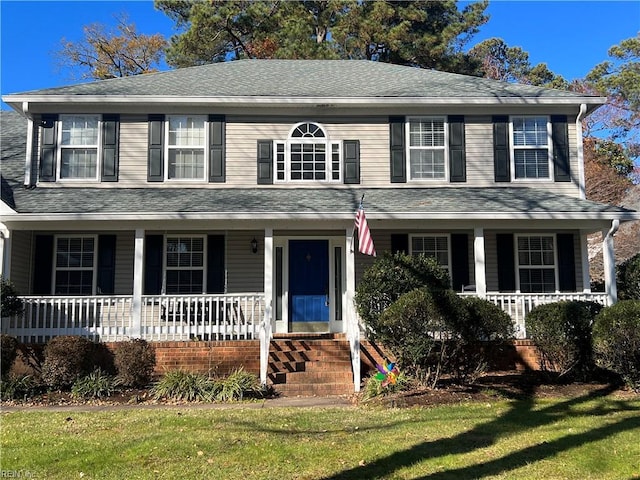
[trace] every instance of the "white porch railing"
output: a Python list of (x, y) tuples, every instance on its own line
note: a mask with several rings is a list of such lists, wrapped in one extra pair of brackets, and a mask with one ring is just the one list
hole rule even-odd
[(63, 335), (77, 335), (101, 341), (119, 341), (139, 337), (150, 341), (171, 340), (225, 340), (258, 339), (258, 327), (264, 316), (264, 295), (259, 293), (235, 294), (172, 296), (143, 296), (140, 319), (135, 319), (132, 315), (133, 296), (22, 296), (24, 311), (18, 316), (2, 319), (2, 332), (17, 337), (19, 341), (26, 343), (43, 343), (53, 337)]
[[(526, 315), (536, 306), (561, 301), (592, 301), (607, 306), (607, 293), (550, 293), (546, 294), (504, 293), (496, 293), (488, 292), (485, 298), (499, 307), (509, 315), (513, 319), (515, 330), (515, 338), (522, 339), (527, 337), (526, 333), (525, 322)], [(458, 294), (463, 296), (472, 295), (476, 295), (473, 291)]]

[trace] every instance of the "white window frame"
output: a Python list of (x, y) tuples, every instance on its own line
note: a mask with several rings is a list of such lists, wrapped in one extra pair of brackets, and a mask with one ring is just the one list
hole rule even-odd
[[(58, 129), (56, 143), (56, 180), (63, 182), (87, 182), (100, 181), (101, 164), (102, 150), (101, 152), (102, 138), (102, 115), (98, 114), (79, 113), (77, 114), (60, 114), (58, 121)], [(63, 152), (65, 150), (72, 150), (74, 149), (95, 149), (96, 153), (96, 173), (94, 177), (61, 177)], [(73, 117), (89, 117), (97, 119), (97, 134), (96, 139), (97, 143), (94, 145), (62, 145), (63, 135), (63, 127), (64, 119)]]
[[(54, 241), (52, 281), (51, 285), (53, 290), (52, 294), (56, 295), (58, 290), (57, 288), (56, 275), (58, 271), (92, 271), (92, 278), (91, 293), (87, 295), (96, 295), (97, 285), (97, 273), (98, 251), (98, 236), (82, 234), (76, 235), (61, 234), (59, 235), (54, 235)], [(58, 267), (57, 261), (58, 251), (58, 239), (93, 239), (93, 261), (91, 267)], [(64, 293), (63, 296), (82, 296), (87, 294), (70, 294)]]
[[(424, 252), (415, 252), (413, 248), (413, 242), (414, 238), (446, 238), (447, 242), (447, 264), (446, 266), (439, 264), (441, 267), (446, 269), (449, 274), (450, 278), (452, 274), (452, 263), (451, 240), (451, 235), (444, 233), (413, 233), (409, 235), (409, 253), (412, 255), (417, 255)], [(426, 255), (432, 258), (437, 258), (430, 255)]]
[[(531, 181), (535, 182), (542, 181), (548, 181), (552, 179), (553, 171), (553, 153), (552, 126), (550, 120), (550, 116), (546, 115), (511, 115), (509, 123), (509, 136), (511, 173), (512, 181), (519, 182), (524, 182)], [(548, 154), (547, 156), (548, 162), (548, 176), (544, 177), (517, 177), (516, 173), (515, 156), (516, 150), (538, 150), (540, 149), (546, 149)], [(524, 119), (525, 118), (545, 118), (547, 127), (547, 145), (537, 145), (515, 146), (515, 138), (514, 119)]]
[[(406, 165), (408, 182), (437, 182), (448, 181), (450, 173), (449, 170), (449, 129), (447, 116), (439, 115), (433, 115), (431, 116), (412, 116), (406, 118), (405, 136), (406, 152)], [(444, 176), (435, 178), (413, 178), (411, 172), (411, 150), (423, 150), (436, 151), (443, 150), (444, 172)], [(411, 124), (425, 121), (442, 121), (444, 130), (444, 144), (441, 146), (411, 146)]]
[[(209, 160), (209, 150), (208, 146), (210, 142), (209, 135), (209, 124), (207, 115), (175, 114), (171, 114), (166, 116), (164, 128), (165, 129), (164, 162), (164, 180), (170, 182), (206, 182), (208, 178)], [(170, 178), (169, 173), (170, 151), (179, 149), (190, 150), (202, 149), (203, 153), (203, 176), (200, 178)], [(203, 145), (170, 145), (170, 123), (172, 118), (190, 118), (203, 120), (204, 137), (203, 138)]]
[[(163, 269), (162, 290), (163, 294), (174, 295), (198, 295), (206, 293), (207, 289), (207, 235), (195, 234), (165, 234), (163, 242)], [(203, 245), (203, 262), (202, 267), (182, 267), (184, 266), (170, 267), (167, 264), (167, 258), (168, 254), (167, 247), (169, 239), (184, 239), (188, 238), (192, 240), (197, 238), (202, 239)], [(167, 271), (184, 271), (186, 270), (192, 271), (201, 270), (203, 275), (202, 292), (194, 293), (167, 293)]]
[[(553, 270), (554, 274), (554, 288), (553, 292), (524, 292), (534, 294), (555, 293), (559, 293), (559, 280), (558, 257), (557, 238), (555, 234), (551, 233), (521, 233), (514, 235), (514, 248), (516, 272), (516, 288), (518, 293), (521, 293), (520, 271), (524, 269)], [(524, 238), (532, 238), (534, 237), (544, 237), (551, 238), (553, 242), (553, 265), (521, 265), (519, 255), (519, 239)]]
[[(321, 124), (311, 121), (304, 121), (294, 125), (290, 130), (286, 140), (278, 140), (274, 141), (273, 149), (274, 153), (274, 183), (298, 183), (307, 184), (314, 183), (318, 184), (335, 183), (342, 183), (343, 177), (342, 154), (342, 141), (333, 141), (330, 139), (326, 129)], [(325, 179), (292, 179), (291, 157), (293, 144), (324, 144), (325, 150)], [(319, 128), (323, 133), (323, 137), (292, 137), (293, 133), (300, 127), (307, 124), (311, 124)], [(334, 147), (337, 149), (338, 178), (333, 179)], [(279, 169), (279, 163), (284, 163), (284, 170)], [(278, 178), (281, 172), (285, 173), (283, 179)]]

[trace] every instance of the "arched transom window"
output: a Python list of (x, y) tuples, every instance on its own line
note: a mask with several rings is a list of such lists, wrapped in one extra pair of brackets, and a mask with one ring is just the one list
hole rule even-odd
[(276, 155), (276, 182), (303, 181), (339, 182), (341, 178), (340, 167), (341, 163), (340, 142), (331, 142), (325, 131), (320, 125), (309, 122), (304, 122), (296, 125), (292, 128), (286, 141), (275, 141)]

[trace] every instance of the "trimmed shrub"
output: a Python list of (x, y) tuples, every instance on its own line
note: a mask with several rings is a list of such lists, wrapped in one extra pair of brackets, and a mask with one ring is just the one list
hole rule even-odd
[(94, 368), (95, 364), (93, 354), (95, 350), (93, 342), (85, 338), (77, 336), (58, 336), (49, 341), (44, 350), (44, 360), (41, 375), (43, 383), (50, 388), (59, 389), (64, 389), (70, 387), (77, 379), (90, 373)]
[(450, 282), (448, 272), (439, 265), (435, 259), (423, 255), (413, 256), (400, 253), (393, 254), (386, 252), (378, 258), (370, 268), (366, 270), (356, 289), (355, 300), (358, 312), (365, 324), (375, 333), (379, 328), (378, 321), (381, 313), (403, 295), (418, 288), (427, 287), (431, 290), (445, 290), (449, 288)]
[(548, 371), (555, 372), (561, 377), (569, 374), (584, 378), (591, 373), (593, 366), (593, 359), (591, 341), (591, 330), (594, 319), (603, 307), (599, 303), (580, 301), (561, 301), (548, 304), (540, 305), (532, 309), (526, 317), (525, 322), (527, 334), (535, 343), (541, 355), (541, 369)]
[(432, 291), (427, 288), (419, 288), (403, 295), (380, 315), (375, 332), (375, 339), (391, 351), (401, 370), (434, 387), (442, 373), (457, 373), (454, 365), (464, 342), (456, 324), (466, 324), (467, 312), (461, 299), (451, 290), (440, 290)]
[(155, 351), (152, 345), (146, 341), (141, 339), (136, 339), (125, 342), (118, 342), (114, 348), (114, 360), (118, 379), (123, 386), (138, 387), (144, 387), (150, 383), (156, 363)]
[(113, 376), (104, 372), (99, 368), (89, 374), (76, 380), (72, 386), (71, 391), (74, 396), (82, 398), (99, 398), (111, 396), (111, 395), (116, 389), (118, 383)]
[(17, 356), (18, 342), (16, 338), (5, 334), (0, 334), (0, 378), (4, 378), (9, 372)]
[(617, 266), (617, 278), (618, 298), (621, 300), (640, 300), (640, 253), (639, 253)]
[(18, 293), (13, 283), (0, 276), (0, 312), (2, 317), (10, 317), (21, 313), (23, 309), (23, 304), (22, 300), (18, 298)]
[(640, 391), (640, 300), (627, 300), (603, 309), (596, 317), (593, 327), (593, 342), (594, 356), (597, 364), (620, 375), (627, 385), (636, 391)]
[(513, 321), (510, 316), (499, 307), (488, 300), (473, 296), (465, 296), (461, 298), (467, 310), (466, 324), (459, 325), (462, 335), (469, 341), (506, 341), (512, 339), (514, 335), (514, 326)]

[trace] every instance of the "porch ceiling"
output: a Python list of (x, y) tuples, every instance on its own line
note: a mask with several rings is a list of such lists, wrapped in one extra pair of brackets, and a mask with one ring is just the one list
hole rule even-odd
[(311, 219), (351, 219), (363, 194), (368, 218), (381, 220), (412, 219), (565, 219), (604, 220), (610, 219), (631, 220), (640, 218), (640, 214), (630, 210), (532, 188), (466, 188), (454, 187), (422, 188), (282, 188), (271, 186), (263, 188), (56, 188), (13, 189), (15, 215), (3, 215), (5, 221), (40, 220), (159, 219)]

